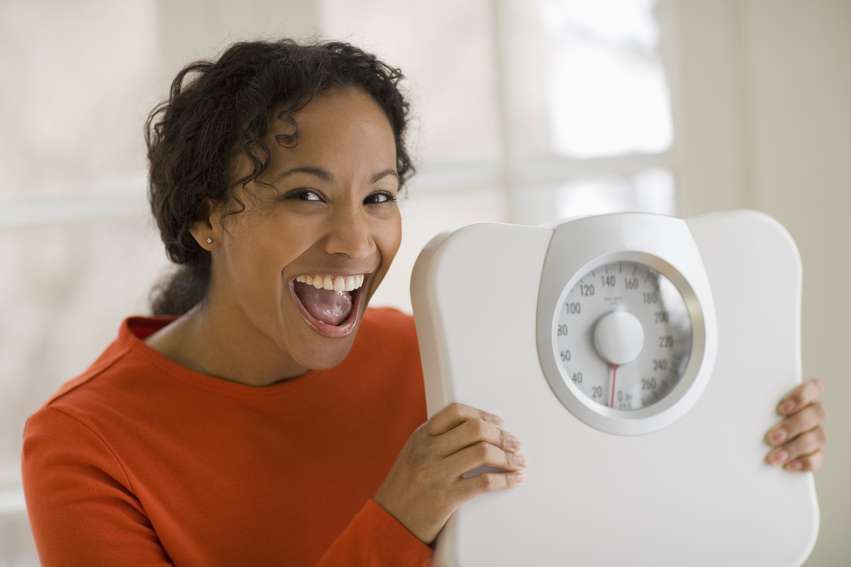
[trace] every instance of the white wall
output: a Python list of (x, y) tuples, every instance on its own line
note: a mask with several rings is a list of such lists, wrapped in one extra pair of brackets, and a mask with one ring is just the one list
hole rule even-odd
[(823, 377), (827, 387), (825, 403), (829, 416), (830, 443), (823, 472), (817, 476), (823, 522), (820, 541), (809, 565), (833, 566), (851, 563), (849, 512), (851, 505), (851, 439), (851, 380), (845, 357), (849, 347), (851, 312), (851, 231), (851, 33), (851, 1), (839, 0), (765, 2), (749, 0), (743, 10), (746, 61), (744, 90), (748, 107), (749, 179), (754, 205), (778, 218), (793, 233), (802, 255), (804, 270), (803, 327), (803, 360), (805, 375)]
[(677, 2), (681, 72), (678, 96), (681, 124), (680, 212), (687, 215), (717, 209), (744, 207), (760, 209), (781, 221), (795, 238), (803, 260), (804, 280), (802, 344), (804, 376), (820, 376), (826, 385), (828, 444), (824, 468), (815, 477), (821, 512), (821, 525), (818, 543), (806, 566), (833, 567), (851, 562), (850, 516), (851, 424), (851, 382), (844, 357), (849, 341), (851, 262), (851, 72), (851, 3), (846, 0), (745, 0), (726, 0), (714, 2)]

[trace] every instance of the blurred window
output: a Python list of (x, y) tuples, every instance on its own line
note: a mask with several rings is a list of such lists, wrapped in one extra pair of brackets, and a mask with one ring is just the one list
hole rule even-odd
[(547, 87), (553, 127), (553, 146), (559, 153), (576, 158), (618, 155), (629, 153), (655, 153), (667, 151), (671, 146), (672, 130), (668, 87), (663, 66), (657, 51), (658, 29), (653, 13), (654, 0), (541, 0), (540, 6), (552, 57)]
[[(546, 181), (553, 189), (549, 199), (556, 218), (624, 211), (642, 211), (674, 215), (675, 189), (670, 157), (673, 143), (670, 88), (660, 48), (661, 33), (654, 0), (538, 0), (541, 31), (544, 39), (540, 47), (546, 70), (540, 80), (546, 93), (549, 159), (559, 165), (555, 169), (562, 172), (560, 180), (551, 178)], [(539, 216), (528, 220), (539, 222), (548, 220)]]

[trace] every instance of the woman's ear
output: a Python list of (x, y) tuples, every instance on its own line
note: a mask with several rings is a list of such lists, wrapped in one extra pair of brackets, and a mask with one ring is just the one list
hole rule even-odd
[(223, 203), (214, 201), (207, 197), (204, 202), (207, 213), (207, 219), (196, 221), (190, 230), (198, 245), (210, 252), (222, 242), (223, 229), (222, 224), (222, 218), (224, 214), (224, 207)]

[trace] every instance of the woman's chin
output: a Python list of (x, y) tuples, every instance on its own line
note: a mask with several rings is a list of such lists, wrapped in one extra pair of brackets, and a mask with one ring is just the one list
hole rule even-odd
[[(330, 337), (317, 331), (316, 327), (311, 325), (296, 306), (292, 302), (285, 311), (283, 326), (283, 342), (291, 356), (299, 365), (312, 370), (323, 370), (337, 366), (346, 358), (352, 347), (359, 325), (361, 314), (348, 333), (339, 337)], [(354, 307), (351, 316), (355, 317)]]
[(336, 341), (334, 346), (327, 346), (317, 345), (317, 340), (307, 340), (307, 344), (293, 345), (293, 351), (291, 355), (296, 362), (302, 366), (311, 370), (324, 370), (338, 366), (347, 356), (351, 349), (352, 341)]

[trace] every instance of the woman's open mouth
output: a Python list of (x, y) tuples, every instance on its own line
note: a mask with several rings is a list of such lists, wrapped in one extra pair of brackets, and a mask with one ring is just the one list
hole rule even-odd
[[(288, 285), (293, 299), (306, 322), (320, 335), (332, 338), (340, 338), (349, 335), (362, 315), (366, 296), (363, 292), (371, 281), (372, 273), (356, 275), (301, 275), (289, 279)], [(331, 286), (325, 285), (331, 281)]]

